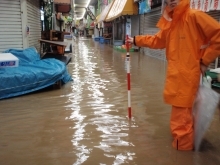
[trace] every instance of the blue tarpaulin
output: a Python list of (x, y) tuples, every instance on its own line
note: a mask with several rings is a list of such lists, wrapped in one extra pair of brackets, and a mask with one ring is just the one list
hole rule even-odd
[(40, 59), (40, 55), (37, 52), (35, 48), (31, 47), (23, 50), (9, 49), (3, 53), (10, 53), (16, 56), (19, 60), (19, 66), (11, 68), (0, 68), (0, 99), (8, 98), (25, 94), (45, 88), (54, 84), (60, 80), (64, 83), (71, 81), (72, 79), (68, 72), (67, 73), (66, 65), (62, 62), (56, 59), (50, 58), (52, 59)]

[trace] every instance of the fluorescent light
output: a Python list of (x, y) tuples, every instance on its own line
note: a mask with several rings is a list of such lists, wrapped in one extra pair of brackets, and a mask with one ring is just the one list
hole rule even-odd
[(86, 4), (86, 8), (87, 8), (91, 0), (88, 0)]

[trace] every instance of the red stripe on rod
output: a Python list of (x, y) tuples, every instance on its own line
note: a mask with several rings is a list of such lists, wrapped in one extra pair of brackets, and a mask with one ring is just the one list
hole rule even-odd
[[(128, 95), (128, 116), (130, 120), (131, 118), (131, 98), (130, 93), (131, 87), (130, 76), (131, 78), (130, 73), (130, 61), (129, 48), (129, 44), (130, 43), (126, 42), (127, 57), (126, 59), (127, 61), (127, 81)], [(128, 40), (128, 35), (126, 35), (126, 39)]]
[[(129, 52), (129, 43), (127, 41), (126, 44), (127, 52)], [(126, 35), (126, 39), (128, 40), (128, 35)]]
[(127, 73), (127, 84), (128, 90), (131, 90), (130, 75), (130, 73)]
[(128, 107), (128, 116), (130, 120), (131, 117), (131, 107)]

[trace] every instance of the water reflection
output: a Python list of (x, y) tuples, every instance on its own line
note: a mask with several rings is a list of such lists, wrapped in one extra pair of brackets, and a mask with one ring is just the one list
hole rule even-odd
[[(89, 141), (98, 137), (93, 137), (99, 135), (100, 140), (93, 147), (100, 149), (105, 153), (108, 153), (115, 150), (114, 147), (119, 146), (135, 146), (126, 139), (128, 135), (127, 131), (129, 130), (130, 124), (125, 116), (119, 116), (121, 115), (116, 113), (119, 112), (115, 105), (110, 103), (109, 99), (112, 99), (106, 95), (106, 91), (114, 84), (121, 84), (117, 77), (113, 68), (109, 64), (104, 62), (101, 55), (101, 51), (95, 48), (93, 53), (91, 50), (84, 42), (80, 42), (75, 50), (77, 53), (73, 60), (74, 68), (73, 72), (74, 82), (72, 86), (72, 94), (68, 95), (69, 101), (67, 108), (73, 111), (71, 115), (68, 119), (74, 121), (75, 126), (71, 128), (75, 130), (72, 142), (73, 146), (77, 148), (76, 154), (78, 158), (74, 164), (81, 164), (86, 161), (89, 157), (93, 149), (88, 145), (84, 145), (83, 141), (87, 140)], [(110, 158), (108, 157), (114, 158), (113, 164), (120, 164), (125, 163), (126, 160), (133, 160), (134, 153), (123, 153), (125, 152), (114, 155), (108, 154), (104, 154), (105, 157)], [(91, 132), (86, 132), (86, 127), (95, 127), (96, 129)], [(82, 114), (87, 114), (87, 116)]]
[(184, 165), (188, 164), (193, 165), (220, 165), (220, 149), (219, 138), (220, 136), (218, 112), (216, 115), (205, 137), (209, 142), (205, 145), (205, 150), (197, 153), (191, 152), (181, 152), (174, 150), (171, 146), (171, 137), (169, 128), (170, 106), (164, 104), (162, 95), (165, 73), (165, 62), (136, 53), (130, 53), (131, 57), (131, 94), (132, 120), (127, 119), (127, 79), (125, 54), (114, 50), (108, 45), (101, 44), (88, 40), (78, 40), (74, 45), (72, 60), (68, 67), (69, 72), (72, 74), (74, 81), (67, 84), (58, 90), (49, 90), (11, 99), (0, 101), (0, 164), (6, 165), (17, 164), (44, 164), (48, 165), (52, 164), (78, 165), (82, 164), (94, 165), (98, 164), (103, 165), (135, 164), (142, 165)]

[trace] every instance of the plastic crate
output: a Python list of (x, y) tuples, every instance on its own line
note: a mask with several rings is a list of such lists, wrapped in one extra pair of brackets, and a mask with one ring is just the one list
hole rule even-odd
[(99, 42), (102, 44), (104, 44), (104, 40), (105, 41), (103, 37), (100, 37)]
[(104, 43), (109, 44), (110, 44), (110, 39), (104, 39)]
[(100, 39), (100, 37), (96, 37), (95, 36), (94, 41), (99, 41)]
[[(127, 50), (122, 48), (121, 46), (114, 46), (114, 50), (115, 49), (121, 52), (127, 52)], [(134, 52), (134, 48), (130, 48), (129, 51), (130, 52)]]

